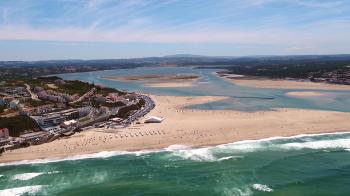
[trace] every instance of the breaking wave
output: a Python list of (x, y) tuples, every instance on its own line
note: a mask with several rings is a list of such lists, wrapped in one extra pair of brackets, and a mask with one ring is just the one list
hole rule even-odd
[(228, 157), (223, 157), (218, 159), (218, 161), (221, 161), (233, 159), (238, 157), (240, 156), (226, 156)]
[(274, 190), (270, 188), (266, 185), (260, 184), (253, 184), (252, 187), (256, 190), (266, 192), (271, 192)]
[(196, 161), (213, 161), (217, 160), (212, 153), (209, 148), (200, 148), (196, 149), (178, 150), (172, 151), (172, 155), (180, 157), (184, 159), (186, 159)]
[(32, 164), (41, 164), (57, 162), (66, 161), (72, 161), (86, 159), (106, 158), (121, 155), (133, 154), (137, 156), (147, 153), (156, 152), (154, 151), (149, 151), (145, 150), (143, 151), (130, 152), (126, 151), (104, 151), (96, 153), (80, 155), (76, 155), (68, 157), (62, 158), (49, 158), (43, 159), (27, 160), (19, 161), (4, 163), (0, 163), (0, 166), (21, 165)]
[(36, 177), (45, 174), (43, 173), (24, 173), (22, 174), (17, 174), (15, 175), (10, 179), (15, 180), (29, 180)]
[(0, 196), (19, 196), (25, 194), (30, 194), (32, 195), (37, 193), (41, 190), (43, 186), (41, 185), (36, 185), (32, 186), (28, 186), (13, 188), (8, 189), (0, 190)]
[[(240, 156), (232, 156), (216, 157), (215, 154), (224, 153), (230, 153), (234, 152), (245, 153), (253, 152), (261, 150), (295, 150), (307, 148), (308, 149), (328, 149), (341, 148), (345, 150), (350, 150), (350, 132), (336, 132), (334, 133), (308, 134), (303, 134), (287, 137), (273, 137), (256, 140), (246, 140), (209, 147), (196, 148), (192, 148), (189, 146), (179, 144), (173, 145), (163, 149), (153, 150), (145, 150), (132, 152), (130, 151), (106, 151), (90, 154), (78, 155), (62, 158), (54, 158), (18, 161), (15, 162), (1, 163), (0, 166), (35, 164), (50, 163), (64, 161), (72, 161), (84, 159), (92, 159), (105, 158), (123, 155), (132, 155), (139, 156), (145, 154), (161, 152), (170, 152), (171, 155), (185, 159), (196, 161), (221, 161), (235, 158)], [(342, 138), (333, 138), (335, 137), (344, 137)]]
[(299, 143), (289, 143), (285, 144), (282, 146), (283, 148), (296, 149), (345, 149), (345, 150), (350, 148), (350, 139), (336, 139), (334, 140), (328, 140), (314, 141)]

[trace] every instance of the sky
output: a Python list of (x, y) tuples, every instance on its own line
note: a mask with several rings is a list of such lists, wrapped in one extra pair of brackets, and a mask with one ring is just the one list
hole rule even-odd
[(176, 54), (190, 54), (214, 56), (278, 55), (313, 54), (343, 54), (350, 53), (350, 0), (0, 0), (0, 60), (38, 60), (61, 59), (108, 59), (171, 55)]

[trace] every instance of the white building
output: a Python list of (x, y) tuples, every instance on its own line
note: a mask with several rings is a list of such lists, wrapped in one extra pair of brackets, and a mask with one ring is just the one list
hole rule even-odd
[(69, 120), (64, 122), (63, 121), (62, 126), (67, 127), (74, 126), (78, 123), (77, 122), (76, 120)]
[(7, 140), (9, 137), (9, 130), (6, 128), (0, 128), (0, 139)]
[(148, 117), (144, 122), (147, 123), (161, 123), (165, 118), (153, 116)]

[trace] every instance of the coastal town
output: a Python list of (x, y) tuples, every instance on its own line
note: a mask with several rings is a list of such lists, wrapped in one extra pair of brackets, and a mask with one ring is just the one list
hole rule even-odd
[(94, 128), (116, 129), (126, 127), (151, 111), (155, 105), (152, 99), (147, 96), (134, 93), (126, 92), (93, 84), (77, 81), (66, 81), (58, 77), (53, 76), (19, 80), (9, 80), (5, 81), (0, 84), (0, 149), (1, 153), (9, 150), (50, 142), (62, 137), (66, 137), (72, 135), (77, 132), (85, 131)]

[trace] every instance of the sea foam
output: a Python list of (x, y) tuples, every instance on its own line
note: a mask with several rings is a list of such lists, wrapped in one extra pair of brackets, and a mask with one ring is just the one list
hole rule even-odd
[(61, 172), (59, 171), (49, 171), (51, 172), (46, 172), (28, 173), (16, 174), (13, 176), (12, 176), (11, 180), (22, 180), (24, 181), (29, 180), (42, 175), (46, 174), (50, 175), (51, 174), (56, 174)]
[(19, 196), (25, 194), (35, 194), (39, 192), (42, 188), (44, 186), (40, 185), (35, 185), (33, 186), (28, 186), (12, 188), (8, 189), (0, 190), (0, 196)]
[(217, 160), (212, 153), (208, 148), (200, 148), (196, 149), (178, 150), (176, 150), (171, 153), (175, 156), (182, 157), (180, 158), (196, 161), (215, 161)]
[[(209, 147), (196, 148), (194, 149), (189, 146), (177, 144), (163, 149), (153, 150), (145, 150), (130, 152), (132, 151), (104, 151), (90, 154), (78, 155), (62, 158), (52, 158), (31, 160), (27, 160), (4, 163), (0, 163), (0, 166), (35, 164), (41, 164), (64, 161), (72, 161), (84, 159), (89, 159), (106, 158), (115, 156), (132, 154), (133, 155), (139, 156), (144, 154), (160, 152), (171, 152), (175, 155), (183, 158), (198, 161), (215, 161), (226, 160), (224, 159), (215, 157), (212, 151), (222, 151), (226, 152), (227, 150), (231, 151), (247, 153), (248, 152), (253, 152), (259, 150), (264, 150), (270, 147), (275, 149), (286, 150), (293, 149), (312, 148), (312, 149), (341, 147), (342, 148), (350, 149), (350, 139), (343, 139), (325, 140), (305, 142), (310, 138), (318, 136), (348, 135), (350, 132), (335, 132), (331, 133), (309, 134), (303, 134), (285, 137), (280, 136), (254, 140), (247, 140), (230, 143)], [(304, 141), (290, 143), (288, 140), (299, 139), (304, 139)], [(273, 144), (274, 141), (286, 141), (282, 144)], [(342, 144), (337, 144), (338, 141)]]
[(130, 154), (134, 155), (139, 156), (143, 154), (151, 153), (155, 152), (159, 152), (159, 150), (144, 150), (140, 151), (136, 151), (134, 152), (128, 151), (104, 151), (96, 153), (89, 154), (77, 155), (61, 158), (50, 158), (42, 159), (26, 160), (3, 163), (0, 163), (0, 167), (3, 166), (21, 165), (34, 164), (41, 164), (58, 162), (65, 161), (71, 161), (87, 159), (107, 158), (122, 155), (126, 155)]
[(119, 155), (127, 154), (129, 152), (115, 151), (102, 151), (102, 152), (90, 154), (78, 155), (62, 158), (51, 158), (43, 159), (27, 160), (4, 163), (1, 163), (0, 166), (18, 165), (35, 164), (40, 164), (57, 162), (64, 161), (71, 161), (84, 159), (101, 158), (106, 158)]
[[(349, 135), (350, 132), (336, 132), (332, 133), (308, 134), (303, 134), (292, 136), (287, 137), (279, 136), (261, 139), (255, 140), (247, 140), (224, 144), (214, 147), (223, 150), (232, 150), (242, 152), (253, 152), (259, 150), (265, 150), (268, 148), (278, 150), (300, 149), (305, 148), (315, 149), (340, 148), (350, 148), (350, 138), (342, 139), (318, 139), (318, 140), (312, 137), (327, 136)], [(295, 139), (301, 140), (297, 142), (290, 142)], [(282, 143), (275, 144), (276, 140)]]
[(327, 140), (313, 141), (305, 142), (291, 143), (283, 144), (282, 147), (284, 148), (291, 149), (289, 148), (298, 149), (349, 149), (350, 147), (350, 139), (336, 139), (332, 140)]
[(15, 175), (10, 179), (15, 180), (29, 180), (36, 177), (45, 174), (43, 173), (24, 173), (22, 174), (17, 174)]
[(257, 190), (265, 192), (271, 192), (274, 190), (270, 188), (266, 185), (260, 184), (253, 184), (252, 187)]

